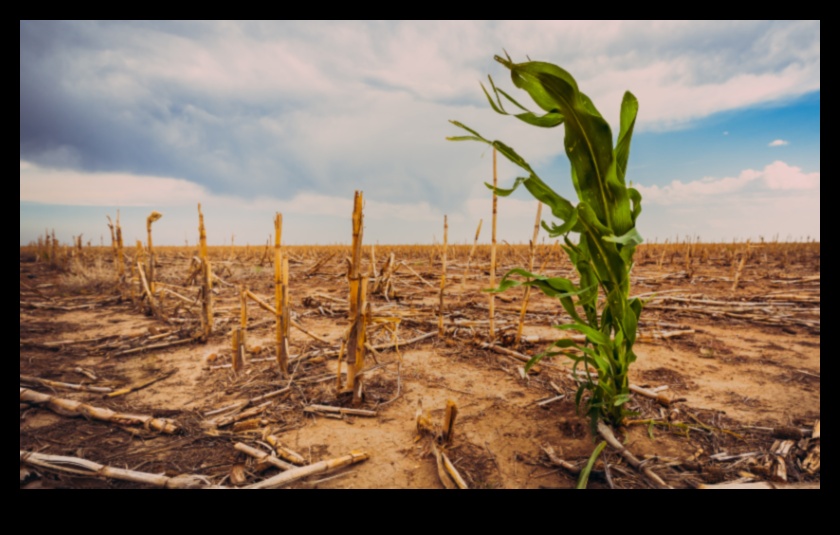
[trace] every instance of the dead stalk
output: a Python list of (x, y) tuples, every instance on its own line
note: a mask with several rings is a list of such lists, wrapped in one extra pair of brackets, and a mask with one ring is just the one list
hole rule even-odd
[(442, 272), (439, 297), (438, 324), (439, 337), (443, 338), (445, 333), (444, 324), (444, 306), (447, 264), (448, 232), (448, 216), (444, 215), (444, 235), (442, 261)]
[(284, 487), (297, 481), (318, 474), (323, 474), (330, 473), (350, 465), (363, 462), (369, 459), (369, 454), (358, 451), (354, 451), (347, 456), (317, 463), (308, 466), (292, 469), (254, 485), (249, 486), (244, 488), (251, 489), (271, 489)]
[(480, 219), (476, 232), (473, 244), (471, 248), (468, 256), (467, 263), (462, 280), (461, 287), (462, 291), (464, 290), (470, 267), (471, 262), (476, 249), (480, 234), (483, 221), (483, 219)]
[[(538, 203), (538, 207), (537, 212), (533, 235), (530, 245), (529, 267), (527, 271), (533, 272), (534, 263), (541, 218), (542, 203)], [(525, 317), (527, 310), (531, 290), (531, 286), (526, 286), (520, 316), (519, 323), (515, 339), (515, 346), (519, 347), (524, 326)]]
[(82, 458), (50, 455), (20, 450), (20, 463), (71, 475), (113, 479), (151, 485), (158, 488), (177, 489), (185, 489), (208, 488), (212, 487), (208, 479), (202, 476), (194, 475), (180, 475), (172, 478), (162, 474), (155, 474), (145, 473), (102, 465)]
[(672, 489), (669, 485), (656, 474), (622, 445), (620, 441), (616, 438), (611, 429), (604, 422), (598, 422), (598, 428), (599, 434), (608, 442), (610, 446), (617, 450), (622, 457), (632, 466), (638, 470), (650, 480), (657, 488), (664, 489)]
[[(498, 201), (495, 189), (498, 185), (497, 168), (497, 151), (494, 146), (493, 153), (493, 183), (494, 189), (492, 199), (492, 226), (491, 249), (490, 272), (489, 279), (490, 287), (494, 288), (496, 284), (496, 258)], [(495, 294), (491, 293), (489, 296), (489, 317), (490, 343), (494, 344), (496, 339), (495, 328)]]
[(206, 342), (212, 334), (213, 326), (212, 270), (208, 256), (206, 231), (204, 222), (204, 218), (200, 204), (198, 204), (199, 222), (199, 235), (201, 267), (202, 305), (201, 324), (202, 322), (202, 340)]
[(247, 334), (248, 322), (247, 299), (247, 290), (243, 284), (240, 288), (240, 321), (239, 352), (242, 366), (246, 365), (247, 353)]
[(742, 274), (744, 268), (748, 257), (749, 247), (749, 240), (742, 255), (741, 260), (737, 269), (731, 289), (732, 292), (735, 292), (739, 284)]
[(155, 256), (153, 248), (152, 235), (152, 224), (161, 218), (162, 214), (154, 210), (147, 218), (147, 230), (149, 258), (148, 280), (149, 288), (154, 295), (155, 289)]
[(443, 430), (443, 439), (446, 444), (451, 444), (454, 437), (454, 429), (455, 423), (458, 413), (458, 409), (456, 403), (451, 400), (447, 400)]
[(285, 294), (284, 281), (284, 260), (281, 247), (282, 239), (282, 214), (276, 213), (274, 222), (275, 230), (274, 261), (275, 303), (276, 355), (277, 362), (281, 372), (284, 376), (288, 374), (288, 357), (287, 344), (288, 330), (285, 328), (286, 324), (286, 319), (284, 313)]
[(63, 399), (20, 387), (20, 401), (27, 403), (46, 407), (59, 414), (75, 417), (80, 417), (113, 423), (117, 425), (132, 426), (142, 426), (150, 430), (167, 434), (177, 434), (180, 430), (180, 426), (173, 420), (162, 418), (155, 418), (151, 416), (119, 413), (106, 408), (95, 407), (75, 400)]
[(242, 369), (244, 365), (244, 354), (242, 340), (242, 332), (241, 327), (234, 327), (231, 332), (232, 338), (232, 356), (231, 363), (234, 373), (239, 373)]
[(352, 241), (352, 257), (349, 261), (348, 279), (350, 288), (349, 307), (349, 319), (351, 323), (351, 327), (347, 342), (347, 389), (353, 391), (355, 400), (357, 391), (356, 376), (361, 370), (356, 364), (364, 361), (364, 303), (366, 286), (363, 282), (360, 274), (362, 253), (363, 223), (363, 194), (359, 191), (355, 191), (354, 208), (352, 219), (353, 230)]

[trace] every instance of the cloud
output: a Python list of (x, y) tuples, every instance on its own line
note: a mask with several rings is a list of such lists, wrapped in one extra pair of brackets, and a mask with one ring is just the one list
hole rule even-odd
[[(447, 119), (459, 119), (485, 132), (486, 126), (504, 124), (505, 132), (520, 132), (511, 120), (492, 116), (477, 85), (489, 73), (508, 89), (507, 72), (490, 58), (504, 46), (518, 61), (530, 57), (555, 62), (570, 70), (612, 123), (617, 120), (622, 91), (630, 88), (643, 103), (636, 130), (674, 128), (716, 112), (799, 95), (820, 88), (819, 21), (673, 23), (488, 21), (454, 22), (158, 22), (22, 21), (20, 25), (20, 159), (58, 168), (176, 177), (200, 184), (216, 193), (256, 197), (266, 194), (290, 199), (302, 190), (349, 195), (355, 189), (384, 188), (397, 203), (418, 199), (449, 209), (464, 200), (474, 166), (465, 165), (461, 152), (446, 147)], [(536, 157), (545, 157), (546, 136), (528, 133)]]
[(768, 144), (769, 147), (775, 147), (788, 145), (789, 143), (788, 141), (780, 139), (776, 139)]
[[(89, 173), (43, 168), (30, 162), (20, 161), (20, 203), (68, 207), (77, 207), (159, 209), (167, 213), (193, 213), (199, 202), (206, 209), (216, 209), (228, 219), (252, 219), (257, 214), (272, 214), (280, 211), (284, 216), (328, 220), (349, 218), (352, 211), (352, 196), (343, 197), (308, 191), (299, 192), (288, 200), (264, 195), (254, 198), (215, 194), (198, 184), (177, 178), (110, 173)], [(433, 228), (443, 221), (443, 212), (426, 202), (398, 203), (376, 198), (375, 191), (365, 202), (365, 219), (378, 227), (382, 226), (389, 230), (384, 235), (400, 236), (400, 228), (412, 227)], [(307, 225), (301, 225), (299, 235), (310, 243), (319, 242), (317, 231), (306, 232)], [(251, 228), (236, 221), (229, 226), (244, 228)], [(410, 232), (407, 239), (419, 239), (419, 234)], [(227, 233), (232, 229), (219, 228), (220, 232)], [(464, 219), (459, 213), (455, 220)]]
[(642, 195), (643, 214), (639, 219), (639, 231), (648, 240), (697, 236), (706, 241), (729, 241), (733, 239), (753, 239), (778, 237), (783, 240), (800, 240), (807, 236), (820, 240), (820, 172), (803, 172), (801, 168), (781, 161), (775, 161), (760, 170), (747, 169), (731, 177), (708, 177), (693, 181), (674, 181), (664, 187), (636, 185)]
[(791, 166), (781, 161), (776, 161), (764, 168), (763, 176), (766, 186), (773, 190), (811, 190), (820, 188), (820, 172), (803, 173), (800, 167)]
[(740, 190), (761, 176), (759, 172), (752, 170), (744, 170), (738, 176), (719, 178), (708, 177), (689, 182), (684, 182), (676, 180), (665, 186), (661, 187), (656, 185), (652, 186), (636, 185), (643, 197), (643, 204), (648, 203), (666, 205), (670, 205), (686, 203), (702, 203), (705, 198), (723, 196)]
[(21, 161), (20, 180), (20, 201), (69, 206), (105, 206), (109, 207), (150, 206), (170, 206), (197, 202), (208, 195), (207, 190), (199, 185), (182, 179), (114, 173), (89, 173), (58, 169), (44, 168), (29, 162)]
[(752, 185), (762, 185), (764, 190), (818, 190), (820, 186), (820, 172), (804, 173), (800, 168), (781, 161), (775, 161), (760, 171), (749, 169), (741, 171), (737, 176), (720, 178), (708, 177), (688, 182), (676, 180), (665, 186), (655, 186), (635, 185), (643, 197), (643, 203), (649, 203), (663, 205), (702, 204), (740, 192)]
[[(20, 129), (21, 199), (79, 206), (153, 206), (224, 202), (237, 209), (342, 211), (356, 189), (365, 191), (371, 218), (407, 220), (438, 226), (443, 213), (474, 228), (471, 199), (485, 199), (473, 190), (488, 178), (490, 151), (483, 145), (447, 143), (443, 137), (460, 133), (446, 121), (459, 119), (488, 137), (507, 141), (536, 168), (568, 165), (561, 156), (562, 129), (543, 131), (491, 113), (478, 85), (489, 74), (516, 98), (524, 97), (511, 84), (508, 72), (491, 58), (504, 47), (517, 62), (529, 57), (559, 64), (571, 72), (615, 128), (623, 90), (633, 90), (641, 104), (636, 133), (683, 128), (711, 114), (790, 99), (820, 89), (820, 21), (633, 22), (611, 21), (328, 22), (20, 21)], [(750, 188), (759, 183), (738, 176), (662, 187), (649, 198), (666, 193), (707, 196), (707, 191)], [(764, 179), (778, 188), (805, 187), (820, 178), (779, 172)], [(523, 206), (518, 220), (524, 221), (523, 239), (529, 237), (533, 208)], [(508, 184), (517, 173), (500, 161), (500, 179)], [(28, 166), (38, 166), (40, 179), (29, 174)], [(506, 213), (520, 213), (513, 198)]]
[(704, 203), (664, 205), (654, 204), (646, 206), (639, 220), (639, 231), (649, 243), (658, 239), (660, 243), (665, 239), (682, 239), (686, 236), (698, 237), (704, 241), (718, 241), (729, 242), (734, 239), (743, 240), (749, 238), (757, 241), (761, 237), (772, 239), (777, 236), (782, 240), (798, 240), (806, 238), (820, 239), (820, 196), (817, 190), (799, 190), (780, 195), (770, 192), (749, 195), (739, 194), (716, 197)]
[[(199, 202), (208, 205), (239, 207), (251, 207), (260, 210), (274, 209), (284, 213), (330, 216), (338, 214), (352, 213), (352, 197), (340, 197), (311, 192), (301, 192), (287, 200), (264, 196), (251, 199), (229, 195), (214, 194), (198, 184), (177, 178), (110, 173), (89, 173), (43, 168), (30, 162), (20, 161), (20, 201), (65, 206), (142, 207), (194, 205)], [(436, 221), (443, 218), (443, 213), (424, 202), (403, 204), (368, 199), (365, 204), (367, 218), (387, 220), (393, 218), (405, 222)]]

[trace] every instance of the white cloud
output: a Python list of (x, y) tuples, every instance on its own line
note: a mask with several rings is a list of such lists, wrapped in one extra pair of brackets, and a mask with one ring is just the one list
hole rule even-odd
[[(218, 195), (193, 182), (174, 178), (111, 173), (89, 173), (42, 168), (29, 162), (20, 161), (20, 201), (65, 206), (139, 207), (192, 206), (199, 202), (207, 206), (222, 206), (234, 208), (252, 208), (258, 210), (275, 210), (283, 213), (322, 216), (348, 215), (352, 213), (352, 198), (337, 197), (308, 191), (296, 194), (293, 198), (285, 200), (263, 196), (251, 200), (230, 195)], [(366, 217), (375, 220), (398, 220), (402, 222), (429, 222), (443, 219), (443, 213), (424, 202), (412, 203), (395, 203), (365, 198)]]
[[(490, 152), (485, 145), (447, 143), (443, 138), (460, 132), (445, 121), (456, 118), (490, 138), (509, 142), (537, 169), (550, 164), (562, 150), (562, 130), (535, 129), (491, 112), (478, 85), (489, 74), (524, 105), (530, 100), (512, 86), (507, 70), (491, 60), (505, 48), (517, 62), (530, 58), (556, 63), (570, 71), (614, 127), (623, 91), (632, 90), (641, 102), (637, 131), (676, 128), (713, 113), (793, 97), (820, 88), (820, 21), (635, 22), (607, 21), (333, 22), (21, 22), (21, 88), (31, 111), (32, 125), (21, 123), (21, 157), (53, 168), (130, 169), (153, 176), (61, 172), (35, 168), (21, 160), (21, 201), (83, 206), (193, 206), (197, 201), (244, 211), (251, 208), (327, 216), (348, 213), (354, 188), (366, 191), (369, 220), (422, 222), (429, 238), (446, 212), (471, 237), (479, 217), (489, 218), (483, 196), (471, 189), (488, 179)], [(646, 202), (665, 205), (736, 193), (750, 187), (783, 190), (819, 188), (819, 174), (773, 164), (764, 170), (646, 188)], [(510, 198), (500, 200), (511, 235), (527, 240), (533, 220), (533, 203)], [(500, 180), (507, 185), (517, 173), (500, 160)], [(56, 103), (39, 100), (42, 88)], [(58, 122), (38, 121), (40, 112)]]
[(43, 168), (28, 162), (21, 161), (20, 182), (20, 201), (69, 206), (168, 206), (186, 203), (194, 203), (207, 196), (207, 191), (200, 185), (181, 179), (113, 173), (89, 173), (67, 170)]
[(738, 176), (721, 178), (707, 177), (698, 180), (687, 182), (676, 180), (665, 186), (645, 186), (640, 184), (636, 186), (643, 196), (643, 202), (664, 205), (699, 204), (708, 202), (710, 198), (718, 199), (743, 190), (750, 184), (760, 181), (768, 190), (807, 190), (820, 189), (820, 172), (803, 173), (800, 167), (791, 166), (781, 161), (775, 161), (760, 171), (749, 169), (742, 171)]
[(688, 182), (675, 181), (665, 187), (637, 185), (643, 197), (643, 213), (639, 220), (639, 230), (647, 240), (692, 236), (698, 236), (705, 241), (717, 241), (778, 236), (782, 239), (820, 238), (820, 172), (805, 173), (800, 168), (781, 161), (775, 161), (759, 171), (748, 169), (733, 177), (715, 178), (710, 177)]
[(803, 173), (800, 167), (791, 166), (781, 161), (776, 161), (764, 168), (763, 177), (768, 188), (775, 190), (811, 190), (820, 188), (820, 172)]
[(765, 238), (770, 239), (777, 235), (781, 240), (799, 240), (808, 236), (820, 240), (820, 196), (817, 190), (798, 190), (781, 195), (771, 192), (748, 195), (744, 193), (708, 198), (702, 203), (671, 205), (648, 204), (639, 220), (639, 231), (648, 242), (659, 240), (697, 236), (704, 241), (724, 241)]
[(663, 128), (720, 111), (797, 95), (820, 88), (820, 21), (641, 22), (607, 21), (507, 21), (499, 22), (441, 22), (237, 23), (197, 23), (187, 28), (174, 24), (77, 24), (101, 39), (102, 49), (67, 49), (61, 62), (65, 85), (72, 91), (120, 101), (154, 100), (166, 108), (166, 94), (176, 87), (194, 94), (245, 102), (287, 99), (318, 106), (347, 101), (359, 93), (383, 89), (408, 93), (421, 100), (460, 99), (482, 104), (478, 83), (491, 73), (508, 82), (507, 71), (492, 61), (492, 54), (501, 54), (503, 45), (517, 62), (530, 58), (554, 62), (569, 70), (610, 121), (616, 121), (623, 90), (632, 90), (644, 105), (640, 111), (639, 128)]
[(636, 185), (643, 197), (643, 204), (648, 203), (666, 205), (672, 205), (686, 203), (698, 203), (709, 197), (720, 196), (735, 192), (740, 190), (760, 176), (759, 172), (752, 170), (745, 170), (735, 177), (716, 178), (708, 177), (689, 182), (684, 182), (676, 180), (665, 186), (661, 187), (657, 185), (652, 186)]
[[(197, 184), (179, 179), (121, 174), (88, 174), (44, 169), (25, 161), (20, 161), (21, 242), (25, 244), (45, 228), (56, 228), (68, 236), (80, 233), (94, 237), (105, 233), (104, 213), (123, 207), (123, 223), (127, 238), (143, 239), (145, 214), (151, 209), (160, 210), (166, 216), (158, 227), (160, 244), (194, 242), (196, 227), (196, 203), (202, 202), (212, 243), (223, 243), (234, 233), (237, 243), (265, 243), (275, 211), (284, 214), (284, 242), (298, 244), (348, 243), (353, 198), (302, 191), (287, 201), (265, 196), (254, 199), (212, 194)], [(799, 168), (777, 160), (760, 171), (746, 170), (734, 177), (708, 178), (685, 183), (678, 181), (664, 187), (638, 186), (644, 196), (640, 230), (648, 240), (688, 234), (710, 239), (725, 239), (780, 235), (819, 237), (820, 217), (819, 172), (805, 173)], [(365, 194), (365, 243), (429, 243), (435, 235), (440, 242), (444, 210), (425, 202), (393, 203), (373, 191)], [(484, 220), (480, 243), (490, 242), (491, 194), (483, 185), (475, 185), (466, 203), (449, 211), (450, 243), (471, 243), (479, 218)], [(520, 198), (499, 198), (498, 242), (525, 243), (530, 239), (537, 203), (523, 192)], [(41, 203), (50, 207), (35, 219), (27, 214), (34, 209), (31, 203)], [(551, 221), (551, 213), (544, 208), (543, 219)], [(72, 219), (67, 210), (54, 207), (74, 207)], [(540, 241), (546, 236), (541, 230)]]
[(780, 139), (776, 139), (768, 144), (769, 147), (776, 147), (788, 145), (789, 143), (788, 141)]
[[(352, 197), (341, 197), (309, 191), (301, 192), (286, 200), (263, 196), (251, 199), (228, 195), (218, 195), (193, 182), (173, 178), (111, 173), (87, 173), (42, 168), (29, 162), (20, 161), (20, 202), (58, 206), (114, 208), (145, 207), (159, 209), (165, 213), (168, 221), (174, 220), (169, 214), (193, 214), (197, 203), (201, 203), (207, 213), (214, 212), (216, 218), (221, 217), (232, 228), (225, 228), (216, 221), (218, 235), (227, 235), (238, 226), (240, 230), (260, 227), (250, 222), (255, 218), (270, 221), (268, 214), (279, 212), (294, 220), (349, 221), (352, 213)], [(406, 203), (389, 202), (376, 197), (376, 191), (365, 197), (365, 219), (375, 228), (383, 227), (383, 234), (397, 240), (401, 233), (409, 240), (430, 241), (433, 230), (443, 223), (443, 212), (426, 202)], [(322, 242), (324, 236), (318, 236), (318, 230), (307, 232), (307, 225), (302, 224), (291, 233), (304, 243)], [(465, 218), (457, 211), (449, 221), (460, 221)], [(335, 236), (344, 236), (340, 231)]]

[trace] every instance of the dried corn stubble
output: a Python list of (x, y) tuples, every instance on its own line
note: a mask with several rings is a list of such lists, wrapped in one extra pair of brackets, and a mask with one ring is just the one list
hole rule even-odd
[(199, 256), (201, 263), (201, 281), (202, 289), (201, 293), (202, 305), (201, 324), (202, 322), (202, 338), (206, 343), (213, 331), (213, 307), (212, 284), (213, 275), (211, 266), (208, 255), (207, 239), (203, 213), (200, 204), (198, 205), (199, 223)]

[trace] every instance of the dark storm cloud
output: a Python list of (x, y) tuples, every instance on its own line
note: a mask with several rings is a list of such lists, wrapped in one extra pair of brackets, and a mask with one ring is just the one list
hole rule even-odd
[[(131, 62), (143, 61), (121, 48), (112, 27), (104, 29), (97, 23), (22, 23), (20, 55), (20, 158), (43, 165), (90, 171), (116, 171), (186, 178), (225, 190), (226, 180), (211, 166), (202, 164), (202, 152), (229, 153), (229, 161), (234, 159), (235, 152), (219, 128), (215, 131), (195, 122), (186, 109), (200, 109), (202, 97), (132, 71)], [(177, 147), (165, 133), (177, 127), (196, 138), (194, 147)], [(118, 35), (126, 36), (137, 30), (130, 25)]]
[[(656, 121), (686, 121), (723, 109), (752, 103), (750, 79), (740, 98), (722, 98), (713, 85), (699, 99), (691, 84), (714, 79), (729, 80), (742, 74), (763, 74), (801, 63), (806, 82), (819, 72), (819, 23), (719, 23), (683, 24), (487, 22), (323, 22), (20, 22), (20, 159), (46, 167), (172, 177), (192, 181), (215, 193), (290, 199), (300, 191), (347, 198), (356, 188), (375, 192), (390, 203), (425, 201), (444, 210), (460, 205), (486, 177), (486, 152), (483, 147), (454, 146), (443, 138), (460, 133), (446, 121), (456, 118), (491, 136), (510, 140), (533, 164), (550, 161), (557, 155), (558, 137), (520, 127), (490, 112), (477, 83), (489, 74), (510, 84), (491, 57), (505, 45), (518, 60), (528, 53), (574, 67), (576, 75), (603, 93), (626, 85), (624, 70), (636, 68), (646, 116)], [(780, 87), (762, 98), (776, 98), (801, 91), (799, 82)], [(751, 83), (772, 87), (773, 75)]]
[[(365, 29), (352, 24), (316, 26), (268, 23), (120, 22), (20, 22), (20, 159), (43, 166), (86, 171), (104, 171), (183, 178), (203, 185), (214, 193), (289, 198), (301, 190), (340, 196), (352, 195), (354, 189), (377, 190), (393, 201), (424, 200), (447, 207), (462, 202), (469, 188), (468, 180), (455, 181), (428, 167), (428, 157), (415, 152), (425, 145), (443, 146), (449, 115), (429, 97), (421, 95), (420, 106), (436, 107), (431, 116), (411, 104), (418, 96), (399, 88), (371, 82), (383, 76), (375, 71), (364, 81), (351, 81), (356, 69), (338, 53), (341, 39), (355, 42), (361, 54), (380, 55)], [(425, 121), (430, 138), (411, 127)], [(444, 101), (458, 98), (444, 94)], [(367, 60), (355, 58), (362, 66)]]

